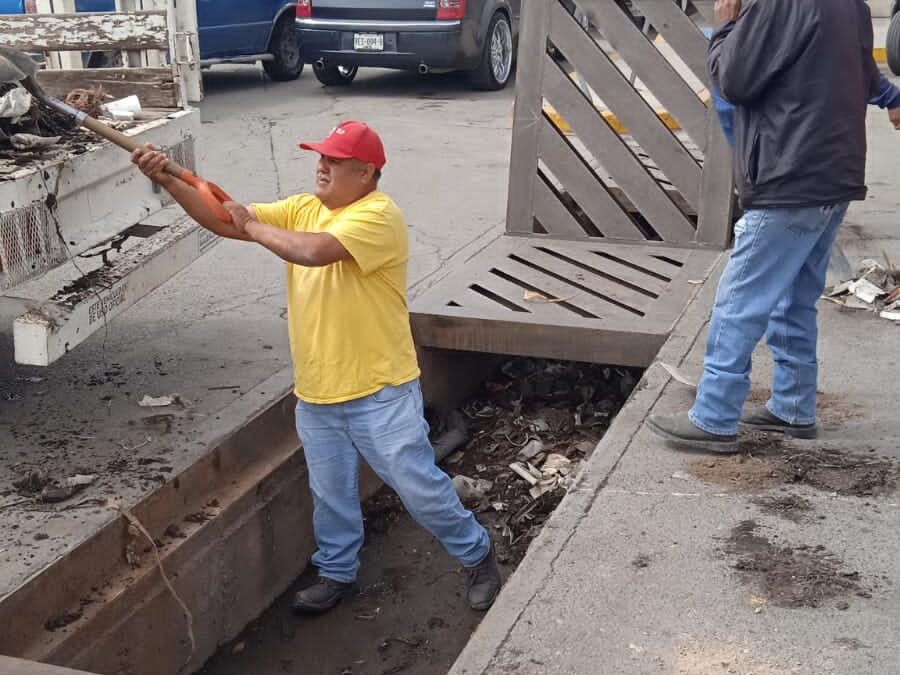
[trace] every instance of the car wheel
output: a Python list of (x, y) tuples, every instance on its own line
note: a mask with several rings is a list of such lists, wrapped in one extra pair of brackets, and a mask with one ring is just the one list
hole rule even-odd
[(896, 75), (900, 75), (900, 12), (893, 14), (888, 30), (886, 42), (886, 51), (888, 64), (891, 71)]
[(274, 58), (263, 62), (263, 67), (266, 73), (273, 81), (287, 81), (296, 80), (302, 72), (304, 65), (302, 54), (302, 49), (297, 36), (293, 20), (287, 16), (279, 20), (274, 30), (270, 45), (270, 52)]
[(352, 83), (356, 76), (358, 71), (358, 66), (347, 66), (337, 65), (327, 66), (320, 69), (314, 69), (315, 77), (324, 85), (329, 86), (346, 86)]
[(512, 31), (508, 18), (503, 14), (498, 12), (492, 16), (488, 29), (480, 65), (471, 75), (471, 83), (475, 88), (485, 90), (498, 90), (504, 88), (512, 75), (514, 54)]

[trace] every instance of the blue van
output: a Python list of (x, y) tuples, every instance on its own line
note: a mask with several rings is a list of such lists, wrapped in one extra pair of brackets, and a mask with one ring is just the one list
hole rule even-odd
[[(304, 66), (301, 50), (294, 24), (296, 13), (296, 3), (283, 0), (249, 0), (238, 2), (231, 0), (196, 0), (201, 65), (206, 66), (218, 63), (251, 63), (261, 59), (266, 73), (274, 80), (284, 81), (298, 78)], [(76, 10), (86, 12), (115, 11), (115, 0), (76, 0)], [(34, 0), (0, 0), (0, 14), (21, 13), (34, 10)], [(91, 65), (103, 65), (103, 55), (92, 55)]]

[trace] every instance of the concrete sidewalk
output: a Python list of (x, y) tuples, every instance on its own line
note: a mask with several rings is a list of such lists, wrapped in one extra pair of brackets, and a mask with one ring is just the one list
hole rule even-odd
[[(898, 327), (868, 312), (845, 310), (824, 301), (820, 307), (820, 419), (824, 432), (819, 440), (772, 446), (773, 437), (748, 438), (743, 457), (723, 458), (684, 454), (668, 449), (643, 426), (647, 414), (688, 408), (693, 390), (670, 379), (662, 368), (652, 367), (592, 457), (577, 485), (560, 506), (451, 671), (452, 675), (507, 673), (545, 675), (550, 673), (627, 675), (640, 673), (773, 675), (785, 673), (894, 675), (898, 670), (900, 611), (900, 511), (895, 493), (868, 495), (848, 478), (877, 482), (896, 473), (900, 424), (895, 411)], [(853, 205), (840, 240), (852, 264), (865, 257), (900, 259), (900, 237), (896, 231), (898, 199), (893, 170), (898, 138), (881, 110), (870, 113), (870, 199)], [(659, 358), (697, 377), (701, 369), (706, 325), (715, 289), (709, 282), (688, 309)], [(763, 402), (772, 370), (767, 352), (758, 350), (751, 397)], [(879, 467), (846, 468), (858, 462), (881, 462)]]

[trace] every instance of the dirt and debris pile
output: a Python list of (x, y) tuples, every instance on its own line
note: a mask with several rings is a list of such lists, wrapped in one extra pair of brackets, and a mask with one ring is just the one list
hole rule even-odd
[[(62, 151), (71, 156), (78, 155), (88, 151), (100, 141), (94, 134), (75, 125), (73, 118), (39, 102), (19, 83), (0, 83), (0, 179), (36, 161), (43, 161), (55, 158)], [(70, 105), (95, 117), (108, 116), (103, 104), (110, 98), (101, 87), (86, 89), (75, 89), (65, 98)], [(132, 125), (127, 122), (113, 122), (113, 126), (120, 130)]]
[(845, 280), (825, 290), (823, 298), (846, 308), (870, 311), (885, 319), (900, 323), (900, 271), (885, 253), (885, 266), (872, 259), (866, 259), (862, 261), (853, 279)]
[[(821, 545), (811, 547), (802, 545), (791, 547), (777, 545), (758, 532), (759, 527), (753, 520), (746, 520), (733, 529), (724, 546), (725, 553), (736, 558), (733, 567), (738, 571), (745, 582), (755, 585), (762, 596), (759, 602), (785, 608), (818, 607), (826, 600), (853, 594), (863, 597), (871, 597), (870, 592), (861, 585), (859, 572), (843, 570), (843, 562)], [(839, 608), (846, 609), (847, 604), (842, 602)]]
[(434, 443), (438, 449), (451, 434), (458, 440), (468, 438), (461, 450), (448, 454), (442, 465), (451, 475), (464, 502), (477, 513), (480, 521), (499, 535), (495, 540), (501, 562), (519, 563), (529, 544), (574, 481), (586, 457), (590, 455), (640, 378), (640, 370), (590, 364), (523, 358), (514, 358), (504, 363), (495, 376), (484, 383)]
[(738, 492), (773, 488), (789, 485), (803, 485), (825, 492), (854, 497), (887, 495), (894, 492), (900, 478), (900, 467), (893, 458), (876, 456), (871, 453), (855, 452), (828, 447), (823, 444), (793, 444), (786, 441), (763, 438), (742, 444), (742, 453), (726, 457), (697, 459), (689, 464), (689, 471), (698, 478)]
[(24, 467), (22, 475), (19, 479), (13, 481), (12, 486), (22, 497), (32, 498), (36, 501), (46, 503), (53, 503), (66, 501), (93, 484), (98, 476), (85, 470), (63, 479), (54, 479), (38, 468), (32, 468)]

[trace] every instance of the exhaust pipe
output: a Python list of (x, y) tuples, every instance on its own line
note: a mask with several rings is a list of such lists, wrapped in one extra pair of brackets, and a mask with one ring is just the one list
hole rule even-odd
[(420, 63), (417, 69), (419, 74), (424, 75), (428, 74), (430, 70), (429, 66), (428, 66), (424, 63)]
[(315, 70), (320, 71), (324, 70), (325, 68), (325, 64), (324, 59), (320, 58), (320, 59), (316, 60), (313, 65)]

